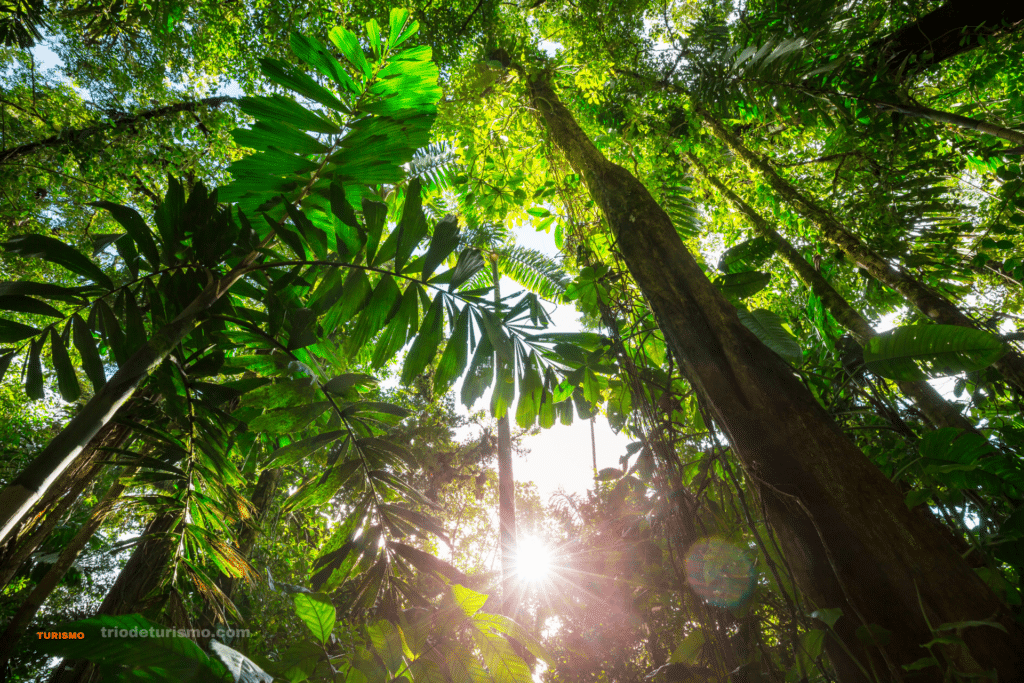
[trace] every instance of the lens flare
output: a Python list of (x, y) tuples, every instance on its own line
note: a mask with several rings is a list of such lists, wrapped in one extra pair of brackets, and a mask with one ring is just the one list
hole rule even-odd
[(549, 549), (540, 540), (532, 536), (521, 539), (518, 544), (516, 569), (519, 579), (525, 582), (534, 583), (541, 582), (549, 576), (551, 565), (551, 558)]
[(749, 596), (753, 588), (756, 573), (753, 564), (742, 549), (720, 538), (708, 538), (694, 544), (687, 553), (686, 562), (687, 579), (694, 592), (710, 603), (721, 606), (736, 606)]

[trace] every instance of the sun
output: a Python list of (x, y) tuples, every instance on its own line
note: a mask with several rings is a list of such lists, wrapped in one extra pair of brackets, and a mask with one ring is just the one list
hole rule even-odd
[(551, 565), (551, 558), (549, 550), (540, 539), (530, 536), (522, 539), (518, 542), (517, 563), (517, 574), (520, 580), (530, 583), (540, 583), (550, 575)]

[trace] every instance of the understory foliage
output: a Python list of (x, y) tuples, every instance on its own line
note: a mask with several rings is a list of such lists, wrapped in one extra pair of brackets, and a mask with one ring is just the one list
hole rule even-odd
[[(1020, 358), (1022, 261), (1024, 81), (1019, 23), (968, 34), (955, 56), (903, 55), (899, 32), (939, 4), (586, 1), (418, 3), (384, 12), (375, 5), (73, 2), (0, 8), (2, 147), (0, 378), (4, 485), (52, 478), (0, 548), (5, 674), (14, 680), (116, 681), (565, 683), (837, 680), (827, 649), (846, 613), (803, 596), (755, 488), (700, 395), (687, 381), (589, 188), (554, 144), (526, 90), (530, 78), (550, 81), (595, 148), (644, 183), (704, 272), (760, 343), (778, 355), (835, 422), (1024, 623), (1023, 390), (1011, 370)], [(512, 609), (501, 608), (493, 418), (515, 419), (517, 447), (528, 450), (531, 431), (601, 419), (630, 440), (617, 465), (596, 470), (593, 489), (540, 498), (529, 484), (517, 488), (519, 537), (546, 549), (543, 578), (519, 581)], [(934, 622), (918, 661), (850, 680), (978, 680), (988, 674), (957, 654), (966, 629), (1004, 629), (998, 622)], [(879, 276), (879, 262), (961, 311), (969, 324), (949, 324)], [(89, 443), (66, 470), (48, 471), (36, 453), (66, 442)], [(70, 420), (116, 392), (120, 401), (89, 432)], [(918, 398), (930, 379), (956, 419), (942, 424)], [(43, 73), (29, 48), (46, 34), (64, 65)], [(880, 624), (860, 624), (855, 637), (882, 652), (893, 634)], [(551, 329), (554, 305), (576, 309), (581, 329)], [(842, 245), (823, 226), (823, 214), (853, 237)], [(519, 285), (495, 301), (495, 273)], [(879, 257), (876, 266), (849, 250), (854, 241)], [(40, 631), (83, 633), (82, 638), (39, 638)], [(742, 154), (766, 161), (774, 179)]]

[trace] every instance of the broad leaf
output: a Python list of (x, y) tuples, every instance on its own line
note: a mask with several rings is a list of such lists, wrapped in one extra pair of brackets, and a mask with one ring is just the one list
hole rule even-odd
[(1006, 345), (995, 335), (985, 331), (964, 327), (947, 325), (915, 325), (897, 328), (878, 335), (869, 340), (864, 349), (864, 360), (867, 368), (880, 376), (896, 380), (919, 380), (977, 370), (987, 367), (1001, 358), (1006, 352)]

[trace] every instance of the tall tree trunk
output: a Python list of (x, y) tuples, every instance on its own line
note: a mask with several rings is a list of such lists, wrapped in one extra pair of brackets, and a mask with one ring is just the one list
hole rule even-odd
[[(173, 542), (169, 535), (180, 518), (180, 511), (171, 511), (154, 518), (147, 527), (142, 538), (98, 609), (97, 615), (118, 616), (142, 611), (145, 607), (144, 599), (160, 586), (172, 554)], [(90, 683), (95, 680), (96, 666), (86, 661), (75, 661), (63, 660), (51, 676), (50, 683)]]
[(57, 480), (48, 492), (33, 506), (16, 533), (12, 533), (8, 540), (7, 551), (0, 558), (0, 587), (6, 586), (22, 565), (50, 534), (69, 511), (84, 490), (92, 483), (104, 467), (94, 462), (101, 457), (100, 447), (117, 448), (130, 435), (130, 428), (109, 422), (91, 441), (88, 449), (84, 450), (70, 467)]
[[(821, 300), (823, 305), (862, 347), (877, 334), (871, 324), (838, 293), (831, 285), (800, 253), (795, 247), (770, 225), (768, 221), (700, 163), (692, 153), (687, 153), (691, 167), (711, 184), (744, 216), (759, 235), (771, 241), (776, 247), (780, 256), (790, 267), (803, 284)], [(898, 386), (905, 395), (913, 399), (927, 419), (938, 427), (952, 427), (974, 431), (974, 425), (946, 400), (927, 381), (899, 381)]]
[[(829, 652), (843, 683), (870, 678), (844, 649), (885, 677), (901, 678), (901, 666), (922, 658), (921, 645), (933, 639), (929, 626), (972, 619), (997, 621), (1006, 632), (989, 627), (964, 630), (969, 653), (946, 649), (961, 670), (996, 669), (1001, 679), (1016, 680), (1024, 666), (1024, 632), (1009, 612), (935, 528), (906, 508), (902, 494), (849, 440), (795, 377), (792, 369), (742, 325), (735, 310), (711, 284), (683, 244), (668, 217), (641, 183), (623, 168), (604, 159), (545, 80), (529, 80), (530, 101), (543, 118), (551, 138), (584, 181), (610, 227), (616, 247), (650, 305), (681, 370), (721, 426), (780, 537), (798, 584), (810, 603), (819, 608), (842, 608), (843, 614), (834, 627), (845, 648), (827, 638)], [(867, 647), (854, 635), (858, 627), (875, 623), (891, 631), (891, 641), (883, 647)]]
[(126, 479), (134, 474), (137, 468), (131, 467), (122, 472), (95, 506), (90, 517), (71, 540), (64, 547), (57, 560), (33, 589), (0, 636), (0, 670), (4, 670), (6, 663), (19, 639), (48, 597), (57, 586), (104, 521), (127, 486)]
[[(925, 315), (938, 323), (981, 329), (955, 305), (940, 294), (930, 289), (903, 270), (894, 267), (843, 227), (835, 217), (776, 172), (767, 161), (748, 148), (716, 118), (697, 104), (695, 110), (712, 132), (752, 170), (760, 175), (769, 185), (777, 196), (796, 208), (798, 212), (817, 226), (823, 238), (843, 250), (849, 258), (880, 282), (895, 290)], [(1013, 350), (994, 364), (1008, 382), (1024, 392), (1024, 358)]]
[(898, 69), (906, 63), (913, 69), (932, 66), (978, 46), (979, 38), (993, 36), (1008, 30), (1013, 31), (1024, 25), (1024, 3), (1012, 0), (948, 0), (944, 5), (913, 22), (874, 42), (869, 49), (870, 54), (879, 54), (890, 69)]
[[(511, 451), (511, 441), (508, 411), (498, 419), (498, 438), (497, 451), (499, 486), (499, 516), (502, 574), (502, 614), (511, 615), (516, 609), (516, 582), (517, 541), (515, 495), (515, 484)], [(494, 299), (496, 310), (500, 305), (500, 275), (496, 255), (491, 256), (492, 277), (494, 286)], [(495, 353), (495, 369), (499, 361)]]

